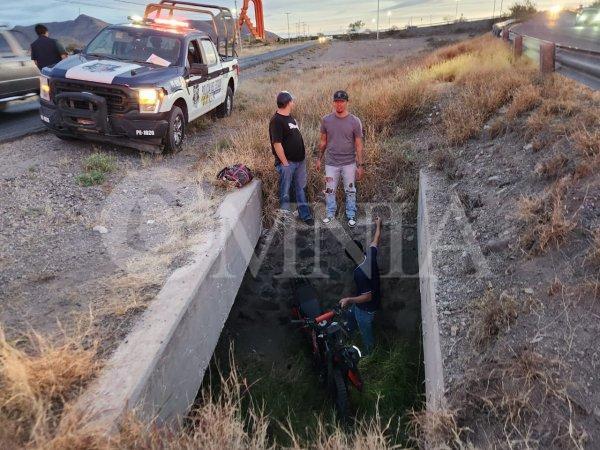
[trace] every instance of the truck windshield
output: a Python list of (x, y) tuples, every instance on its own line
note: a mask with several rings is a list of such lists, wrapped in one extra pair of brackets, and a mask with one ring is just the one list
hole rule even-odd
[(130, 30), (114, 29), (105, 29), (86, 47), (86, 54), (114, 59), (151, 63), (156, 65), (165, 66), (169, 66), (177, 63), (180, 53), (180, 43), (179, 39), (154, 33), (150, 30), (144, 30), (134, 29)]

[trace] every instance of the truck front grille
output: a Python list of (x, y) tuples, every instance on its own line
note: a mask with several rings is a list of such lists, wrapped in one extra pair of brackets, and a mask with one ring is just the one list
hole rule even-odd
[(51, 82), (51, 91), (53, 96), (63, 93), (72, 92), (88, 92), (105, 98), (107, 103), (108, 114), (122, 114), (138, 108), (138, 104), (133, 92), (126, 88), (105, 85), (87, 82), (55, 80)]

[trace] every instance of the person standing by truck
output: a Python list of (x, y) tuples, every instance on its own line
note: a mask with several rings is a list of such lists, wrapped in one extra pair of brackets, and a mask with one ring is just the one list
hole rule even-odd
[(285, 214), (290, 213), (290, 189), (294, 189), (300, 219), (310, 226), (315, 224), (306, 198), (307, 172), (305, 154), (305, 145), (297, 121), (291, 114), (294, 104), (294, 99), (288, 91), (278, 93), (277, 100), (278, 109), (270, 121), (269, 130), (272, 152), (275, 158), (275, 167), (279, 174), (279, 189), (280, 209)]
[(322, 223), (329, 224), (335, 216), (337, 208), (336, 199), (336, 193), (340, 175), (343, 179), (346, 198), (346, 215), (349, 227), (354, 227), (356, 223), (356, 180), (360, 181), (364, 175), (363, 128), (360, 120), (348, 111), (349, 95), (344, 91), (336, 91), (333, 97), (334, 112), (324, 117), (321, 124), (321, 134), (319, 148), (319, 155), (316, 165), (316, 170), (321, 171), (323, 158), (325, 158), (325, 165), (326, 187), (325, 193), (326, 207), (326, 216)]
[(46, 26), (42, 24), (36, 24), (35, 30), (38, 37), (31, 45), (31, 58), (40, 70), (48, 66), (54, 65), (67, 57), (67, 53), (63, 46), (56, 40), (49, 37), (48, 30)]

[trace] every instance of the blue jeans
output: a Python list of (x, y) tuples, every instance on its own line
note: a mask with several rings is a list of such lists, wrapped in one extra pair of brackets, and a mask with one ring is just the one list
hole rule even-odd
[(305, 191), (307, 183), (307, 177), (306, 160), (299, 162), (295, 162), (289, 161), (289, 165), (277, 164), (276, 168), (280, 176), (279, 190), (280, 208), (290, 211), (291, 207), (290, 202), (290, 190), (293, 184), (300, 219), (304, 221), (311, 219), (312, 215), (308, 204)]
[(372, 352), (374, 345), (374, 341), (372, 325), (375, 316), (375, 312), (366, 311), (353, 304), (348, 311), (348, 323), (349, 331), (353, 332), (358, 328), (361, 334), (366, 356)]
[(341, 175), (343, 179), (346, 201), (346, 215), (348, 219), (355, 219), (357, 207), (356, 204), (356, 175), (357, 165), (355, 163), (343, 166), (333, 166), (325, 165), (326, 183), (326, 189), (325, 193), (327, 216), (334, 217), (337, 209), (336, 198), (336, 193), (340, 176)]

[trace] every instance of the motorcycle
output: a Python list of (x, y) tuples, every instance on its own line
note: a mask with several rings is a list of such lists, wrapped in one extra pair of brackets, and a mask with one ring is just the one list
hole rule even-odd
[(332, 397), (339, 419), (346, 422), (350, 415), (350, 411), (348, 387), (352, 386), (362, 393), (363, 383), (358, 368), (358, 363), (362, 355), (358, 347), (347, 344), (349, 336), (348, 325), (343, 312), (339, 306), (323, 313), (315, 288), (305, 279), (295, 283), (294, 295), (292, 305), (293, 324), (300, 324), (309, 339), (315, 364), (320, 379)]

